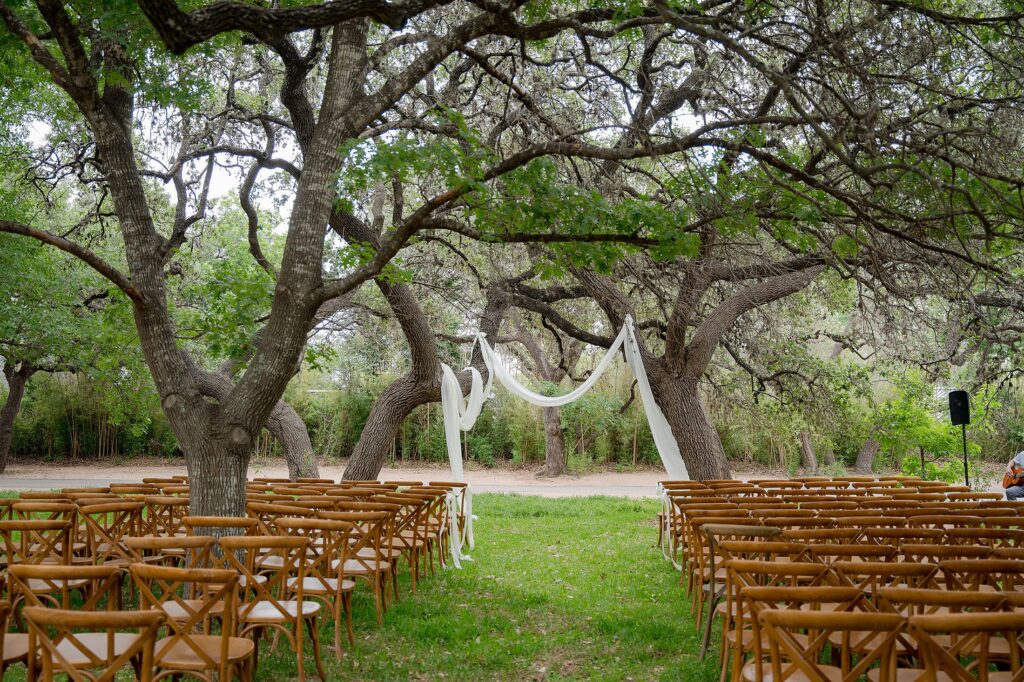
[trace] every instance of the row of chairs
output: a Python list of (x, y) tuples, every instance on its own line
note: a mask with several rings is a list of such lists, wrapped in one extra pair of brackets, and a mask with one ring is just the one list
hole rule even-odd
[[(746, 590), (773, 587), (848, 589), (867, 601), (878, 614), (878, 592), (887, 589), (914, 589), (931, 594), (1016, 594), (1024, 581), (1024, 521), (1017, 506), (996, 493), (979, 493), (957, 486), (905, 477), (884, 480), (853, 477), (830, 479), (819, 477), (810, 480), (762, 481), (663, 482), (659, 543), (680, 569), (698, 619), (704, 621), (702, 656), (708, 645), (714, 616), (723, 617), (722, 674), (765, 676), (772, 663), (764, 631), (757, 631), (759, 621), (745, 608)], [(920, 651), (898, 660), (901, 678), (922, 674)], [(834, 671), (808, 679), (834, 679)], [(799, 674), (790, 656), (787, 671)], [(807, 629), (797, 628), (806, 644)], [(1004, 603), (1018, 603), (1013, 595)]]
[[(274, 643), (283, 634), (298, 659), (298, 679), (304, 679), (305, 640), (311, 641), (315, 666), (324, 678), (318, 622), (325, 616), (334, 620), (334, 647), (340, 652), (343, 627), (352, 645), (351, 597), (357, 580), (365, 581), (373, 592), (379, 623), (387, 606), (389, 584), (393, 598), (398, 599), (398, 564), (404, 559), (415, 582), (422, 570), (434, 571), (434, 561), (443, 566), (450, 514), (460, 514), (465, 485), (412, 482), (360, 482), (360, 486), (323, 481), (253, 481), (247, 493), (247, 518), (188, 516), (187, 481), (173, 480), (99, 490), (66, 490), (55, 493), (29, 493), (5, 505), (9, 513), (0, 525), (5, 550), (4, 597), (18, 633), (8, 633), (3, 648), (3, 667), (22, 661), (35, 673), (38, 666), (46, 680), (57, 668), (119, 668), (131, 661), (140, 672), (149, 665), (176, 675), (186, 670), (205, 679), (251, 678), (257, 664), (258, 643), (266, 631), (275, 630)], [(195, 628), (201, 615), (203, 633), (220, 632), (194, 646), (176, 625), (186, 615)], [(146, 665), (147, 645), (127, 647), (151, 631), (155, 642), (150, 663)], [(87, 656), (74, 629), (100, 627), (84, 640), (93, 646)], [(72, 609), (86, 615), (103, 617), (86, 622), (53, 614)], [(138, 613), (162, 612), (159, 622)], [(138, 611), (123, 611), (125, 603), (137, 606)], [(118, 586), (107, 593), (105, 580)], [(101, 594), (105, 610), (96, 610)]]

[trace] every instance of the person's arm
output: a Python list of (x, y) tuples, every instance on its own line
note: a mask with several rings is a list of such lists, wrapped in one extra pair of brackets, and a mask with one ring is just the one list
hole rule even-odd
[(1013, 468), (1016, 463), (1016, 455), (1011, 458), (1007, 464), (1005, 473), (1010, 476), (1013, 476)]

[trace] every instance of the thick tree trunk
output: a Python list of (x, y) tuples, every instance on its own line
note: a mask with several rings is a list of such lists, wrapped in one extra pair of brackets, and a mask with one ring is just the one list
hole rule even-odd
[(873, 469), (874, 460), (880, 448), (880, 443), (872, 437), (869, 437), (856, 457), (855, 469), (859, 472), (868, 474), (872, 473)]
[(831, 446), (827, 446), (822, 452), (822, 460), (826, 466), (834, 466), (836, 463), (835, 455), (833, 450)]
[(190, 483), (190, 503), (189, 514), (197, 516), (245, 516), (245, 484), (247, 476), (248, 458), (243, 456), (226, 455), (218, 448), (209, 446), (209, 439), (185, 446), (190, 456), (186, 458)]
[(545, 429), (546, 451), (544, 475), (552, 477), (563, 475), (566, 471), (564, 434), (561, 423), (560, 407), (544, 407), (543, 412)]
[(282, 399), (278, 402), (267, 421), (267, 427), (271, 434), (281, 444), (287, 464), (289, 477), (293, 480), (301, 477), (318, 478), (319, 473), (307, 427), (304, 421), (294, 408)]
[(3, 371), (8, 383), (9, 391), (6, 401), (0, 412), (0, 473), (4, 472), (8, 462), (13, 436), (13, 429), (14, 423), (21, 406), (27, 382), (34, 372), (30, 367), (23, 366), (17, 370), (10, 369), (6, 365)]
[(731, 475), (720, 437), (697, 390), (697, 381), (692, 379), (678, 379), (660, 376), (657, 384), (656, 397), (677, 441), (691, 480), (729, 479)]
[(802, 463), (804, 468), (807, 472), (812, 474), (817, 473), (818, 469), (817, 460), (810, 435), (807, 431), (802, 431), (799, 435), (801, 456)]

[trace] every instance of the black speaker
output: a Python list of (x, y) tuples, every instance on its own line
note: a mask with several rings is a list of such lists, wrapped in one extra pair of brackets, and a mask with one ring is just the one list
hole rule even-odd
[(962, 390), (954, 390), (949, 393), (949, 408), (951, 421), (953, 425), (963, 425), (970, 424), (970, 416), (969, 397), (967, 392)]

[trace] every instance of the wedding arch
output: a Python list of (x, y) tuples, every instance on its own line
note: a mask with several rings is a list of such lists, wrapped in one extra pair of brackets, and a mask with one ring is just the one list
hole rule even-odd
[[(472, 429), (481, 412), (484, 403), (490, 396), (494, 378), (511, 393), (534, 405), (542, 407), (557, 407), (573, 402), (588, 392), (601, 377), (621, 348), (634, 375), (656, 448), (669, 477), (674, 480), (689, 479), (686, 467), (669, 424), (653, 396), (637, 342), (632, 318), (627, 316), (620, 332), (590, 376), (577, 389), (561, 396), (545, 396), (529, 390), (512, 376), (482, 333), (477, 334), (473, 344), (479, 346), (488, 376), (486, 385), (477, 369), (470, 367), (471, 383), (469, 395), (465, 396), (453, 369), (442, 363), (441, 399), (446, 443), (453, 480), (463, 482), (464, 478), (460, 432)], [(461, 551), (465, 543), (471, 550), (475, 544), (473, 532), (472, 491), (467, 485), (464, 494), (463, 508), (465, 523), (461, 530), (458, 526), (458, 500), (454, 494), (449, 496), (449, 515), (453, 563), (461, 569), (461, 560), (470, 558)]]

